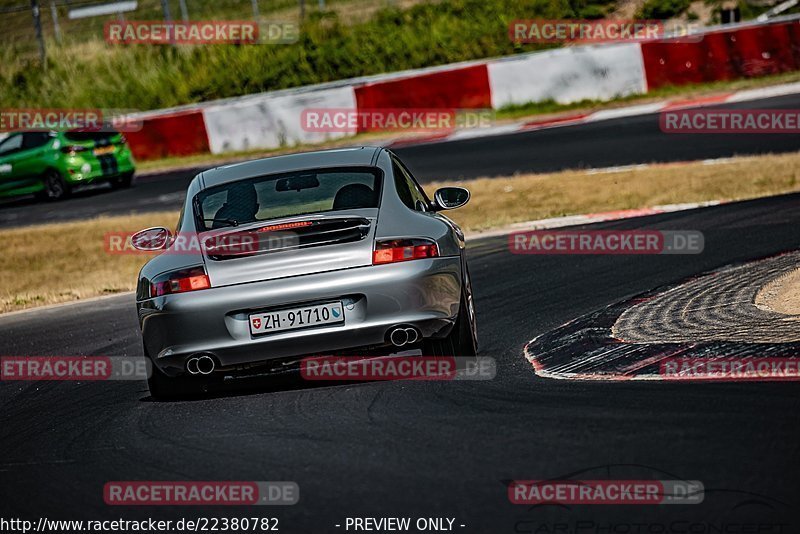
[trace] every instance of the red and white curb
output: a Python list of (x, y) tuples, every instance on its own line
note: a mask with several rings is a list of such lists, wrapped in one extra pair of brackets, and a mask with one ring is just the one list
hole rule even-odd
[(529, 353), (528, 346), (534, 343), (541, 336), (538, 336), (527, 343), (524, 352), (524, 356), (534, 369), (536, 376), (543, 378), (561, 380), (572, 380), (604, 382), (653, 381), (664, 381), (664, 377), (658, 374), (624, 374), (627, 373), (633, 373), (637, 370), (659, 362), (664, 358), (662, 355), (638, 362), (619, 373), (600, 374), (565, 372), (556, 372), (548, 370), (536, 360), (535, 356)]

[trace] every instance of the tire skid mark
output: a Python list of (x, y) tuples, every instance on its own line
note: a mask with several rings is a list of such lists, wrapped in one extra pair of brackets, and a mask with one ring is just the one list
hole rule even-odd
[(800, 251), (793, 251), (746, 263), (724, 267), (689, 279), (678, 284), (661, 287), (575, 319), (530, 341), (524, 348), (524, 354), (538, 376), (556, 379), (624, 381), (631, 380), (670, 380), (660, 375), (660, 362), (672, 358), (738, 358), (747, 359), (800, 357), (800, 333), (793, 322), (781, 320), (787, 316), (759, 309), (754, 305), (755, 295), (764, 284), (796, 267), (800, 259)]

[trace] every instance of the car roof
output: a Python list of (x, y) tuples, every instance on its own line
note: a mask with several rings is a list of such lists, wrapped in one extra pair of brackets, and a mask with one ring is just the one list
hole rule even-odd
[(326, 167), (359, 166), (374, 166), (379, 153), (383, 147), (367, 146), (350, 148), (325, 150), (271, 157), (217, 167), (201, 173), (202, 187), (207, 188), (242, 179), (264, 175)]

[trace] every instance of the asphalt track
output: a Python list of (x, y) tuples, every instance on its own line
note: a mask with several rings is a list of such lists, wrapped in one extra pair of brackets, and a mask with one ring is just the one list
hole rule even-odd
[[(448, 142), (405, 146), (396, 150), (420, 181), (506, 175), (522, 172), (544, 172), (568, 169), (593, 168), (645, 163), (711, 159), (739, 155), (791, 152), (800, 150), (800, 136), (787, 134), (751, 135), (712, 134), (686, 135), (664, 134), (659, 127), (659, 114), (650, 114), (599, 122), (505, 135)], [(79, 219), (94, 216), (177, 209), (181, 206), (187, 184), (203, 168), (195, 168), (140, 177), (133, 189), (122, 191), (109, 191), (105, 185), (79, 193), (69, 201), (57, 203), (37, 203), (30, 199), (0, 202), (0, 228), (40, 223)], [(726, 105), (725, 108), (769, 109), (800, 109), (800, 94)]]
[[(458, 533), (551, 532), (611, 533), (688, 532), (703, 533), (798, 532), (800, 500), (797, 465), (800, 400), (796, 383), (749, 383), (585, 382), (539, 378), (522, 356), (522, 346), (532, 338), (580, 315), (654, 288), (724, 265), (799, 247), (800, 195), (796, 194), (603, 224), (594, 228), (699, 230), (705, 233), (705, 252), (689, 256), (527, 256), (509, 254), (504, 236), (476, 241), (469, 248), (482, 355), (497, 358), (497, 378), (482, 382), (399, 382), (313, 387), (289, 381), (270, 393), (261, 379), (242, 383), (214, 398), (173, 403), (152, 403), (144, 383), (0, 382), (0, 517), (86, 519), (274, 516), (280, 519), (280, 532), (344, 532), (344, 519), (357, 516), (452, 517)], [(0, 318), (0, 355), (141, 355), (132, 296), (124, 295), (99, 301)], [(118, 480), (188, 480), (290, 480), (300, 484), (300, 502), (294, 506), (249, 508), (109, 507), (102, 500), (103, 483)], [(525, 506), (509, 504), (505, 481), (551, 478), (606, 479), (684, 479), (701, 481), (705, 487), (703, 504), (631, 506)]]

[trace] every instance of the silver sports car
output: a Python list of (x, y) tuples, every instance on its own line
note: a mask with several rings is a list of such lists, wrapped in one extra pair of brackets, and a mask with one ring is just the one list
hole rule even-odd
[(145, 355), (153, 362), (149, 388), (155, 398), (205, 391), (210, 384), (227, 376), (311, 355), (377, 355), (417, 349), (427, 356), (476, 356), (477, 339), (471, 286), (466, 262), (464, 235), (458, 226), (439, 212), (465, 205), (470, 192), (457, 186), (438, 189), (432, 202), (403, 163), (391, 151), (378, 147), (362, 147), (274, 157), (219, 167), (198, 174), (190, 183), (175, 234), (165, 228), (150, 228), (133, 235), (133, 246), (141, 250), (161, 250), (140, 271), (136, 299)]

